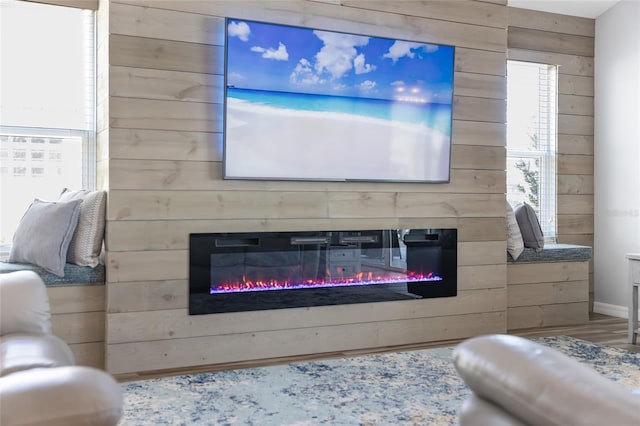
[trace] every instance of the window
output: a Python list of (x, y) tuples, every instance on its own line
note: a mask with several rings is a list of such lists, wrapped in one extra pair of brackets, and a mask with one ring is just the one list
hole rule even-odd
[(556, 153), (557, 77), (557, 66), (553, 65), (512, 61), (508, 61), (507, 70), (507, 199), (511, 202), (528, 202), (537, 212), (543, 232), (547, 240), (554, 241), (556, 236)]
[(9, 243), (22, 216), (34, 198), (56, 201), (64, 187), (76, 189), (95, 189), (95, 17), (93, 11), (12, 0), (0, 0), (2, 67), (0, 82), (2, 90), (0, 137), (0, 147), (3, 154), (3, 169), (8, 171), (0, 182), (0, 244)]

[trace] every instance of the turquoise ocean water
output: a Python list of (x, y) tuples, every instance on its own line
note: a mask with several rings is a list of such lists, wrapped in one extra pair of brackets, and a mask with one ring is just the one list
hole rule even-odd
[(376, 99), (333, 96), (256, 90), (232, 88), (227, 89), (227, 97), (249, 102), (273, 107), (308, 111), (341, 113), (399, 122), (415, 124), (422, 124), (430, 128), (437, 130), (446, 135), (451, 136), (451, 105), (439, 104), (420, 104)]

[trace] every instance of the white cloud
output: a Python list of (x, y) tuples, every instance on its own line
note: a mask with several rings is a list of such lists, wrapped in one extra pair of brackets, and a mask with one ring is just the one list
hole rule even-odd
[(437, 50), (437, 46), (434, 45), (396, 40), (392, 46), (390, 47), (388, 52), (383, 55), (383, 57), (391, 59), (395, 63), (399, 59), (405, 56), (412, 58), (416, 55), (414, 51), (422, 48), (425, 52), (429, 53), (433, 52)]
[(339, 79), (353, 68), (353, 64), (357, 54), (356, 46), (365, 46), (370, 41), (368, 37), (319, 31), (314, 31), (314, 33), (319, 39), (323, 41), (324, 45), (315, 56), (316, 61), (314, 67), (318, 75), (322, 74), (325, 70), (330, 74), (332, 80)]
[(249, 25), (245, 22), (231, 22), (228, 26), (228, 35), (237, 37), (241, 40), (245, 42), (249, 40), (249, 35), (251, 32)]
[(361, 53), (355, 57), (354, 62), (355, 73), (358, 74), (363, 74), (371, 72), (376, 70), (377, 66), (370, 64), (366, 64), (365, 57), (365, 55)]
[(268, 59), (272, 59), (276, 60), (287, 61), (289, 56), (285, 45), (280, 42), (277, 50), (272, 48), (265, 49), (265, 48), (258, 46), (253, 46), (250, 50), (254, 52), (261, 53), (263, 58)]
[(310, 62), (306, 59), (302, 57), (291, 74), (289, 79), (291, 83), (296, 84), (314, 85), (323, 82), (318, 75), (314, 73)]
[(367, 81), (362, 82), (359, 86), (360, 89), (368, 91), (372, 90), (376, 85), (377, 83), (373, 81), (369, 80), (365, 80)]
[(391, 84), (391, 86), (404, 86), (405, 84), (405, 82), (400, 80), (396, 80), (398, 81), (395, 81), (389, 84)]

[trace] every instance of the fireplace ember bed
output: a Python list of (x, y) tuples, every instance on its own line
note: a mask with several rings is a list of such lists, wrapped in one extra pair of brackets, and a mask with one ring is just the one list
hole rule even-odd
[(190, 234), (189, 257), (189, 313), (193, 315), (232, 312), (405, 300), (457, 296), (457, 230), (426, 228), (346, 231), (324, 231)]

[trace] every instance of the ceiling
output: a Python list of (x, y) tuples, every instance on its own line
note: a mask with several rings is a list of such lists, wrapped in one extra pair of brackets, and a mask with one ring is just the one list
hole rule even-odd
[(541, 11), (569, 15), (590, 18), (596, 18), (621, 0), (508, 0), (508, 5), (514, 7)]

